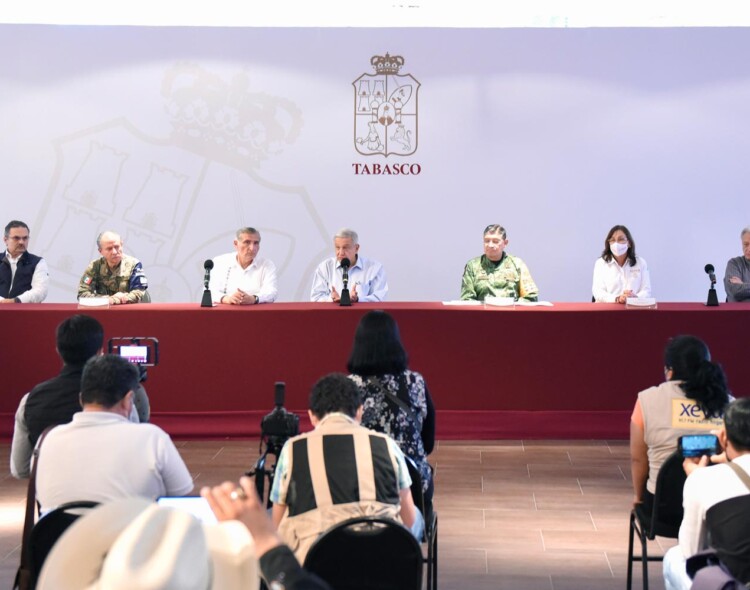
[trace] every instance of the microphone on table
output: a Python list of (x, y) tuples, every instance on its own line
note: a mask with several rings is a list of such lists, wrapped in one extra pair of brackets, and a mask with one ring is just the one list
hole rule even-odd
[(716, 277), (714, 273), (715, 270), (713, 265), (709, 263), (705, 265), (704, 270), (709, 276), (711, 283), (707, 299), (706, 306), (719, 306), (717, 294), (714, 286), (716, 283)]
[(716, 284), (716, 277), (714, 273), (715, 270), (713, 265), (711, 264), (706, 264), (704, 268), (704, 270), (709, 276), (712, 285)]
[(347, 258), (343, 258), (340, 262), (343, 272), (343, 287), (342, 291), (340, 295), (340, 306), (351, 306), (352, 304), (348, 287), (348, 270), (352, 262)]
[(201, 307), (212, 307), (213, 305), (212, 297), (210, 289), (209, 290), (210, 272), (214, 265), (213, 260), (207, 259), (204, 263), (204, 290), (201, 302)]

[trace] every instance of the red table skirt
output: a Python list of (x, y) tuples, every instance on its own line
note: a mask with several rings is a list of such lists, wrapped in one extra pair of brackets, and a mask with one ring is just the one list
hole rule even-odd
[(708, 342), (714, 359), (723, 365), (736, 396), (750, 394), (750, 367), (747, 344), (750, 331), (750, 303), (724, 304), (715, 309), (692, 303), (660, 303), (658, 310), (627, 310), (618, 305), (561, 303), (552, 307), (514, 308), (453, 307), (435, 303), (356, 304), (348, 309), (331, 304), (281, 303), (260, 306), (200, 308), (197, 304), (147, 304), (80, 310), (74, 304), (0, 305), (0, 355), (2, 371), (0, 406), (0, 437), (10, 438), (17, 401), (35, 384), (55, 375), (62, 364), (55, 351), (55, 326), (74, 313), (90, 313), (104, 324), (106, 337), (153, 336), (160, 340), (160, 365), (149, 369), (146, 386), (152, 404), (153, 420), (177, 438), (257, 437), (260, 418), (273, 408), (273, 382), (287, 382), (286, 408), (305, 414), (309, 389), (319, 377), (333, 371), (345, 372), (356, 325), (367, 309), (385, 309), (397, 319), (412, 369), (423, 373), (437, 408), (437, 438), (445, 439), (544, 438), (627, 438), (630, 413), (638, 392), (663, 380), (663, 348), (669, 337), (678, 334), (694, 334)]

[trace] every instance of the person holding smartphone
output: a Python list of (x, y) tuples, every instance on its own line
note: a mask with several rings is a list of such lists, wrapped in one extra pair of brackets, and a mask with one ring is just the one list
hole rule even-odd
[[(750, 478), (750, 397), (730, 402), (725, 414), (723, 427), (718, 430), (719, 443), (725, 451), (719, 455), (685, 458), (684, 467), (688, 475), (683, 492), (684, 515), (679, 534), (679, 544), (666, 552), (663, 565), (666, 590), (689, 589), (692, 583), (686, 571), (686, 559), (708, 547), (706, 512), (713, 506), (723, 501), (750, 493), (750, 488), (743, 478)], [(718, 554), (733, 576), (746, 584), (750, 581), (750, 558), (747, 541), (747, 517), (737, 516), (727, 523), (722, 535), (724, 541), (738, 540), (738, 546), (723, 546), (714, 539), (713, 543)], [(720, 464), (710, 466), (711, 462)]]
[(663, 463), (677, 448), (678, 440), (682, 435), (705, 433), (721, 427), (724, 410), (731, 397), (722, 367), (711, 361), (709, 349), (703, 341), (694, 336), (680, 335), (671, 339), (665, 348), (664, 357), (665, 382), (640, 392), (631, 417), (630, 436), (631, 467), (635, 504), (643, 503), (643, 508), (650, 514), (656, 486), (657, 474)]

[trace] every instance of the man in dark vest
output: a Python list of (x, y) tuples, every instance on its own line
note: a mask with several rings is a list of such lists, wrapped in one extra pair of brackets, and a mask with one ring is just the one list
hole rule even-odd
[(309, 402), (309, 414), (314, 430), (287, 441), (278, 458), (273, 487), (270, 494), (273, 505), (272, 516), (282, 538), (302, 564), (310, 547), (319, 535), (332, 526), (349, 518), (361, 516), (377, 516), (399, 520), (420, 540), (424, 529), (422, 514), (415, 507), (410, 490), (411, 482), (403, 454), (396, 443), (386, 435), (369, 430), (359, 424), (363, 409), (359, 387), (343, 374), (333, 373), (322, 378), (313, 387)]
[[(80, 396), (81, 379), (84, 365), (88, 359), (102, 352), (104, 337), (103, 327), (95, 318), (85, 315), (75, 315), (63, 321), (57, 328), (56, 335), (57, 351), (63, 361), (64, 365), (58, 376), (37, 385), (22, 398), (15, 416), (15, 424), (11, 451), (10, 466), (12, 475), (17, 478), (29, 478), (32, 453), (39, 437), (47, 427), (68, 423), (76, 412), (81, 411)], [(145, 416), (143, 420), (139, 419), (137, 408), (130, 417), (132, 422), (146, 421), (148, 417), (148, 399), (145, 391), (139, 383), (135, 396), (137, 404), (141, 404), (141, 409), (145, 408)]]
[(28, 226), (23, 221), (13, 220), (6, 225), (4, 232), (4, 240), (6, 251), (0, 254), (0, 303), (40, 303), (47, 297), (49, 277), (47, 262), (42, 258), (29, 253), (27, 249), (30, 235)]

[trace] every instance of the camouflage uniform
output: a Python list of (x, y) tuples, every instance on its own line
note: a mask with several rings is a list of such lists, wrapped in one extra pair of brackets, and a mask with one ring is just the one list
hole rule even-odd
[(147, 279), (144, 273), (141, 262), (132, 256), (123, 255), (121, 262), (114, 270), (110, 270), (104, 257), (92, 261), (86, 269), (79, 283), (78, 298), (102, 296), (111, 296), (117, 293), (127, 293), (127, 303), (138, 303), (143, 299), (147, 288)]
[(508, 254), (504, 252), (501, 261), (497, 264), (491, 261), (484, 255), (470, 260), (465, 267), (462, 280), (461, 300), (477, 300), (482, 301), (488, 296), (522, 298), (529, 301), (538, 301), (538, 289), (531, 276), (524, 262), (519, 258)]

